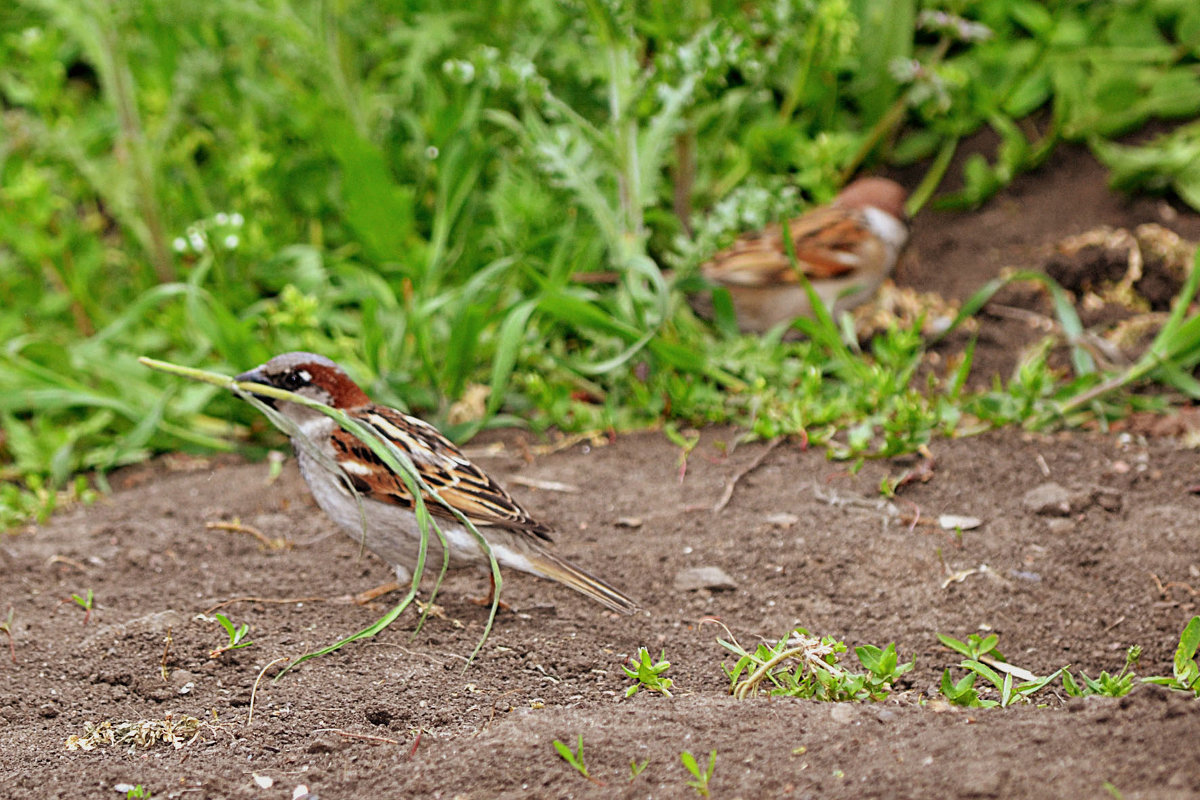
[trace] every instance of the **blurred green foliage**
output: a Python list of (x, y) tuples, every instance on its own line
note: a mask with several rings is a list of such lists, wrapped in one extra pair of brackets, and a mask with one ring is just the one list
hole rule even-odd
[[(134, 462), (164, 448), (226, 448), (256, 417), (218, 388), (175, 382), (138, 366), (139, 354), (235, 372), (290, 348), (319, 351), (346, 365), (374, 397), (443, 421), (470, 383), (489, 386), (486, 415), (451, 428), (460, 437), (494, 421), (577, 428), (638, 425), (669, 417), (691, 422), (736, 421), (764, 436), (804, 431), (842, 455), (903, 453), (964, 418), (960, 375), (949, 386), (912, 386), (923, 345), (913, 333), (894, 331), (863, 356), (831, 334), (793, 345), (724, 335), (696, 321), (659, 265), (675, 266), (680, 280), (733, 231), (826, 199), (863, 163), (933, 161), (913, 207), (930, 197), (962, 137), (989, 126), (1001, 140), (994, 157), (967, 160), (962, 191), (938, 202), (976, 205), (1066, 139), (1086, 141), (1112, 164), (1120, 185), (1173, 189), (1195, 205), (1200, 197), (1195, 131), (1184, 131), (1146, 152), (1122, 149), (1107, 140), (1155, 118), (1192, 117), (1200, 110), (1200, 5), (1191, 0), (1109, 2), (782, 0), (767, 3), (583, 0), (444, 4), (395, 0), (18, 0), (0, 6), (0, 341), (0, 525), (48, 511), (72, 474)], [(1005, 422), (1047, 411), (1058, 375), (970, 401)], [(582, 285), (571, 274), (602, 269), (620, 274), (614, 286)]]

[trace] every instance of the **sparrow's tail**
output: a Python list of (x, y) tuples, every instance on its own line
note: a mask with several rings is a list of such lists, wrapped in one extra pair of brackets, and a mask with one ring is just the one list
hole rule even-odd
[(625, 614), (631, 614), (639, 610), (637, 603), (627, 596), (604, 581), (591, 575), (567, 561), (547, 551), (525, 554), (533, 573), (565, 585), (601, 603), (613, 611)]

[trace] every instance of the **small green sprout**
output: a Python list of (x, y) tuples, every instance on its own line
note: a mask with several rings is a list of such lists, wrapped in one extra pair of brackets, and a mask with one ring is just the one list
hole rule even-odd
[(254, 643), (245, 639), (249, 629), (248, 624), (244, 624), (239, 628), (235, 628), (234, 624), (223, 614), (217, 613), (214, 618), (224, 629), (228, 636), (228, 644), (214, 649), (209, 652), (209, 659), (219, 658), (224, 652), (249, 646)]
[(553, 741), (553, 745), (558, 754), (581, 774), (586, 779), (600, 786), (604, 786), (604, 783), (594, 778), (590, 775), (584, 762), (583, 751), (582, 734), (579, 734), (577, 742), (577, 751), (572, 751), (570, 747), (557, 739)]
[[(1018, 701), (1028, 701), (1030, 697), (1063, 674), (1065, 668), (1061, 668), (1047, 676), (1036, 677), (1024, 670), (1008, 666), (1003, 656), (996, 648), (998, 637), (994, 634), (982, 638), (972, 633), (966, 643), (943, 634), (937, 634), (938, 639), (949, 648), (967, 657), (958, 666), (969, 671), (967, 675), (955, 682), (948, 668), (943, 671), (940, 687), (941, 692), (952, 704), (968, 707), (1007, 707)], [(990, 683), (999, 694), (1000, 700), (982, 699), (975, 686), (978, 677), (982, 677)], [(1014, 684), (1014, 674), (1028, 677), (1023, 682)], [(984, 663), (985, 657), (990, 663)]]
[(1200, 649), (1200, 616), (1193, 616), (1181, 634), (1178, 646), (1174, 655), (1172, 676), (1156, 676), (1144, 678), (1143, 682), (1166, 686), (1173, 689), (1192, 692), (1200, 698), (1200, 666), (1196, 659), (1197, 650)]
[(139, 784), (126, 792), (126, 796), (127, 800), (150, 800), (151, 796), (151, 791)]
[(639, 764), (635, 758), (630, 760), (630, 776), (629, 780), (631, 783), (645, 770), (649, 763), (649, 759), (645, 759)]
[(970, 634), (965, 642), (944, 634), (938, 633), (937, 637), (944, 646), (959, 653), (969, 659), (978, 660), (983, 656), (987, 656), (998, 661), (1006, 661), (1005, 657), (996, 648), (998, 637), (995, 633), (983, 638), (976, 634)]
[(644, 688), (648, 691), (656, 691), (667, 697), (671, 697), (670, 687), (674, 684), (672, 679), (663, 677), (663, 673), (670, 667), (670, 662), (664, 660), (665, 651), (661, 651), (658, 663), (653, 663), (648, 651), (645, 647), (640, 647), (635, 657), (630, 660), (635, 667), (621, 666), (628, 677), (637, 682), (627, 688), (625, 697), (632, 697), (639, 689)]
[(85, 626), (90, 619), (93, 608), (93, 602), (94, 598), (93, 589), (86, 589), (86, 595), (82, 597), (73, 593), (70, 598), (80, 607), (85, 610), (85, 615), (83, 623)]
[(1127, 650), (1125, 665), (1116, 675), (1111, 675), (1103, 670), (1097, 679), (1090, 678), (1081, 670), (1077, 682), (1065, 668), (1062, 674), (1063, 688), (1070, 697), (1083, 697), (1093, 695), (1112, 697), (1121, 697), (1129, 693), (1132, 689), (1135, 676), (1133, 670), (1141, 655), (1141, 647), (1133, 646)]
[(687, 785), (695, 789), (697, 793), (704, 797), (709, 797), (710, 793), (708, 785), (714, 773), (717, 752), (715, 749), (711, 751), (707, 769), (702, 771), (694, 756), (688, 751), (683, 751), (680, 755), (681, 761), (686, 769), (696, 778), (692, 781), (688, 781)]

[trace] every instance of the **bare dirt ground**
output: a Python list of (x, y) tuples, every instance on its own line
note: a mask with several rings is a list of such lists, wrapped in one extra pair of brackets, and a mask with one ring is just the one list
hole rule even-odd
[[(340, 599), (388, 580), (389, 570), (337, 532), (312, 504), (291, 463), (270, 483), (267, 464), (168, 458), (116, 476), (117, 491), (91, 507), (68, 510), (41, 527), (0, 538), (0, 623), (11, 605), (15, 663), (0, 634), (0, 797), (121, 797), (119, 785), (141, 785), (158, 797), (290, 798), (300, 785), (319, 797), (689, 797), (680, 751), (716, 756), (713, 797), (1107, 797), (1106, 782), (1130, 799), (1200, 796), (1200, 702), (1145, 685), (1124, 699), (1067, 699), (1060, 689), (1038, 695), (1041, 704), (991, 710), (950, 708), (938, 696), (941, 672), (961, 660), (934, 636), (994, 631), (1010, 661), (1041, 675), (1068, 664), (1091, 675), (1120, 670), (1130, 644), (1144, 647), (1139, 675), (1167, 674), (1181, 629), (1200, 609), (1199, 467), (1196, 454), (1173, 439), (1126, 432), (1040, 436), (1009, 430), (932, 445), (937, 464), (930, 481), (906, 486), (892, 509), (879, 499), (880, 480), (915, 465), (915, 458), (868, 464), (857, 475), (794, 442), (734, 446), (736, 430), (705, 430), (681, 481), (678, 449), (656, 432), (629, 434), (524, 460), (519, 433), (493, 436), (503, 449), (470, 448), (539, 517), (558, 525), (558, 550), (637, 597), (646, 612), (621, 619), (567, 590), (527, 576), (510, 576), (503, 593), (509, 604), (472, 667), (464, 668), (487, 614), (467, 600), (487, 588), (478, 574), (450, 574), (438, 599), (444, 611), (416, 633), (411, 611), (375, 639), (306, 663), (276, 682), (254, 680), (269, 662), (329, 643), (378, 619), (387, 606), (359, 607)], [(1200, 219), (1152, 199), (1128, 201), (1105, 190), (1102, 172), (1081, 152), (1065, 150), (1054, 165), (1023, 179), (977, 214), (923, 213), (901, 283), (962, 298), (1006, 266), (1041, 266), (1046, 244), (1098, 226), (1156, 222), (1200, 239)], [(795, 625), (857, 645), (893, 642), (916, 666), (889, 701), (865, 705), (731, 696), (720, 664), (731, 663), (707, 617), (717, 617), (745, 645), (779, 637)], [(183, 745), (65, 747), (92, 724), (163, 723), (191, 717), (202, 721), (197, 736)], [(1016, 351), (1039, 334), (1028, 320), (984, 313), (979, 380), (1011, 368)], [(675, 697), (640, 693), (627, 700), (621, 664), (642, 645), (670, 659)], [(224, 601), (221, 612), (249, 628), (251, 646), (209, 658), (226, 634), (205, 614)], [(681, 570), (719, 566), (734, 586), (720, 590), (677, 587)], [(592, 784), (558, 757), (551, 742), (575, 743), (581, 734)], [(978, 517), (983, 525), (958, 537), (923, 522), (943, 513)], [(270, 550), (248, 533), (209, 529), (208, 523), (236, 521), (289, 544)], [(759, 459), (719, 514), (709, 510), (733, 477)], [(522, 478), (565, 482), (578, 492), (535, 490), (513, 482)], [(1050, 482), (1060, 485), (1064, 511), (1034, 501)], [(90, 619), (69, 597), (90, 589), (96, 597)], [(630, 760), (649, 764), (630, 781)]]

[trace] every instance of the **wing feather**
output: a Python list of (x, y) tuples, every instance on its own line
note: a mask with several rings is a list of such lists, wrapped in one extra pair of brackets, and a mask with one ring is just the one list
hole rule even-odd
[[(829, 279), (850, 273), (861, 267), (863, 242), (871, 236), (868, 226), (860, 213), (833, 208), (820, 208), (788, 222), (788, 230), (792, 238), (798, 268), (811, 280)], [(730, 247), (717, 253), (701, 268), (706, 278), (716, 283), (732, 286), (763, 286), (799, 283), (783, 243), (783, 226), (772, 224), (762, 230), (741, 235)]]
[[(385, 406), (369, 405), (348, 412), (357, 420), (369, 426), (408, 455), (424, 481), (447, 503), (452, 506), (477, 526), (493, 526), (526, 533), (546, 541), (551, 541), (551, 528), (531, 517), (503, 487), (473, 463), (432, 425)], [(401, 478), (390, 470), (369, 446), (344, 429), (339, 428), (331, 435), (335, 458), (342, 464), (354, 464), (345, 471), (358, 491), (369, 498), (411, 509), (414, 505), (412, 495)], [(424, 499), (431, 513), (443, 518), (453, 518), (451, 511), (426, 493)]]

